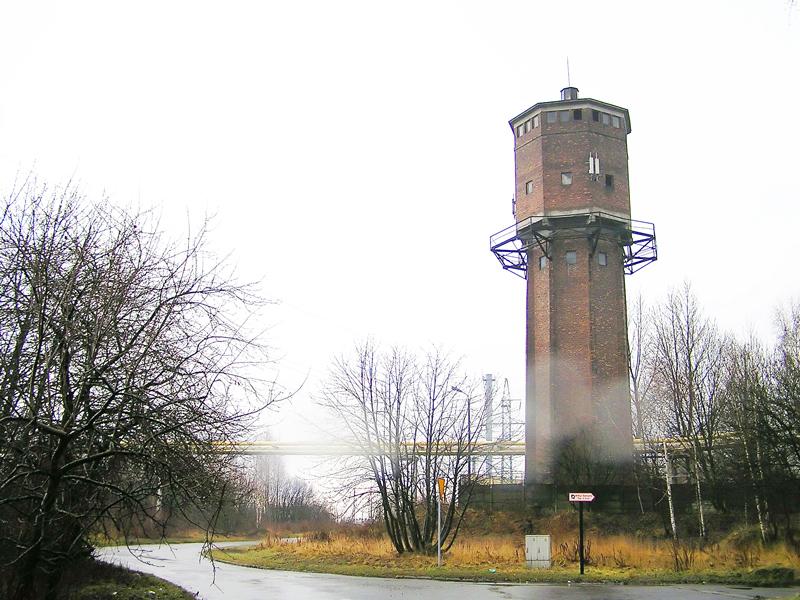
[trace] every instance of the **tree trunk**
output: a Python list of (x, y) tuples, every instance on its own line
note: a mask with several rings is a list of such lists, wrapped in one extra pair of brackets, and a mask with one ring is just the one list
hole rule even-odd
[(693, 448), (693, 457), (694, 475), (696, 486), (696, 495), (698, 507), (698, 512), (700, 532), (700, 536), (705, 539), (706, 537), (706, 532), (704, 514), (703, 501), (697, 455), (697, 447), (694, 440), (692, 444)]
[(678, 537), (675, 516), (672, 492), (670, 463), (667, 448), (666, 441), (663, 441), (663, 446), (665, 462), (665, 477), (671, 526), (673, 538), (677, 541)]

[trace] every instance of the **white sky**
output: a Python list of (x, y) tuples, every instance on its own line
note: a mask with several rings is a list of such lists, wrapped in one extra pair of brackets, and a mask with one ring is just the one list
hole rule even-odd
[(158, 207), (168, 227), (216, 214), (214, 244), (237, 263), (242, 280), (263, 279), (263, 293), (281, 304), (267, 312), (268, 339), (276, 347), (282, 383), (290, 389), (308, 377), (293, 406), (282, 407), (277, 435), (291, 440), (312, 437), (316, 415), (307, 398), (317, 390), (332, 357), (366, 336), (415, 348), (437, 344), (463, 357), (470, 371), (508, 376), (514, 397), (523, 395), (524, 343), (524, 281), (502, 270), (488, 250), (488, 236), (512, 223), (513, 139), (507, 120), (536, 102), (556, 99), (566, 82), (565, 56), (580, 94), (629, 108), (633, 124), (629, 144), (633, 216), (656, 223), (660, 259), (628, 280), (629, 295), (658, 300), (670, 288), (689, 280), (707, 311), (727, 330), (771, 336), (774, 306), (798, 297), (800, 130), (800, 11), (790, 0), (633, 2), (319, 2), (5, 2), (0, 5), (0, 189), (9, 190), (16, 173), (32, 170), (53, 184), (75, 176), (91, 197), (105, 192), (118, 204)]

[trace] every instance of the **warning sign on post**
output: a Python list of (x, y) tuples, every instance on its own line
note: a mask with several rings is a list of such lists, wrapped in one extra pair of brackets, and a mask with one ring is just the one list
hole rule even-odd
[(590, 492), (570, 492), (568, 495), (569, 501), (578, 503), (579, 519), (579, 548), (580, 574), (584, 576), (585, 564), (584, 539), (584, 503), (591, 503), (595, 498), (594, 494)]
[(595, 498), (594, 493), (576, 492), (570, 492), (569, 495), (569, 502), (592, 502)]

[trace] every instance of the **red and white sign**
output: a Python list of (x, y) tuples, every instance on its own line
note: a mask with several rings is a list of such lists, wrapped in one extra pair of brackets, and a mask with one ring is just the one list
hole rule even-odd
[(592, 502), (595, 498), (594, 494), (592, 493), (571, 492), (569, 495), (569, 502)]

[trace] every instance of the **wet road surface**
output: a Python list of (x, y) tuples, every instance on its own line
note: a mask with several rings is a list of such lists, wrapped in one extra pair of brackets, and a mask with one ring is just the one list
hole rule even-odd
[(201, 544), (179, 544), (171, 546), (142, 546), (138, 553), (144, 563), (125, 548), (103, 548), (98, 551), (100, 558), (140, 571), (154, 574), (199, 595), (203, 600), (503, 600), (721, 600), (792, 597), (799, 589), (773, 588), (752, 588), (711, 585), (624, 586), (593, 584), (556, 585), (536, 584), (487, 584), (405, 579), (388, 579), (266, 570), (216, 563), (216, 573), (210, 562), (200, 556)]

